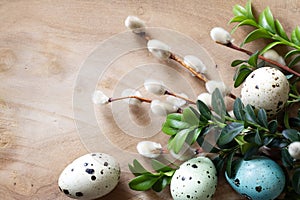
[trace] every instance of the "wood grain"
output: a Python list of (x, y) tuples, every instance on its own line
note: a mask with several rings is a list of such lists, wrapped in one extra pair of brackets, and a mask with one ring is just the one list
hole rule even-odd
[[(232, 84), (233, 69), (229, 68), (231, 61), (235, 58), (243, 58), (243, 55), (218, 46), (209, 39), (209, 30), (215, 26), (222, 26), (230, 29), (227, 23), (232, 16), (232, 6), (238, 3), (242, 5), (246, 2), (240, 0), (220, 1), (206, 1), (202, 0), (196, 1), (137, 1), (133, 0), (125, 1), (103, 1), (89, 0), (85, 1), (69, 0), (40, 1), (36, 0), (20, 1), (1, 0), (0, 5), (0, 14), (2, 19), (0, 23), (0, 175), (0, 199), (8, 200), (13, 199), (69, 199), (58, 190), (57, 181), (59, 175), (66, 165), (76, 158), (94, 149), (105, 152), (111, 151), (103, 147), (86, 144), (90, 140), (83, 140), (76, 126), (74, 119), (73, 94), (79, 72), (82, 65), (94, 49), (111, 37), (126, 31), (123, 20), (129, 15), (137, 15), (146, 21), (149, 26), (166, 28), (187, 35), (207, 50), (217, 66), (222, 79), (228, 84)], [(295, 0), (260, 1), (256, 0), (252, 2), (256, 12), (260, 12), (265, 6), (269, 5), (276, 16), (285, 26), (288, 33), (297, 25), (300, 14), (300, 2)], [(153, 192), (136, 192), (129, 189), (127, 185), (129, 179), (133, 177), (128, 173), (128, 169), (122, 168), (122, 175), (120, 183), (114, 191), (102, 199), (171, 199), (168, 191), (157, 194)], [(120, 130), (110, 118), (105, 118), (104, 125), (106, 135), (113, 144), (121, 148), (121, 152), (110, 152), (116, 154), (126, 151), (134, 152), (137, 139), (131, 136), (120, 134)], [(113, 94), (113, 90), (120, 78), (119, 74), (125, 74), (129, 70), (128, 66), (138, 66), (132, 61), (120, 58), (113, 66), (123, 65), (124, 69), (120, 71), (108, 71), (104, 79), (98, 86), (104, 88), (109, 94)], [(215, 199), (244, 199), (232, 191), (221, 177)], [(234, 36), (238, 44), (243, 38), (249, 29), (237, 30)], [(257, 43), (254, 45), (246, 45), (251, 51), (263, 45)], [(147, 122), (147, 115), (135, 119), (142, 123)], [(111, 118), (111, 106), (102, 109)], [(152, 138), (159, 141), (167, 139), (157, 134)], [(203, 85), (198, 85), (199, 91), (203, 91)], [(122, 157), (122, 163), (127, 162), (126, 157)], [(238, 95), (239, 89), (232, 90)], [(140, 56), (137, 52), (136, 59)], [(145, 60), (150, 56), (146, 55)]]

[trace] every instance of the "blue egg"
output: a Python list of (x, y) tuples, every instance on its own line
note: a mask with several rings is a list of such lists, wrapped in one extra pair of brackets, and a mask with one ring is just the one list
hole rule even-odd
[(254, 157), (250, 160), (245, 160), (241, 159), (237, 160), (232, 163), (232, 177), (229, 177), (227, 173), (225, 173), (226, 179), (234, 190), (240, 194), (250, 199), (255, 200), (272, 200), (279, 196), (282, 192), (285, 186), (286, 178), (285, 180), (285, 175), (281, 167), (277, 163), (270, 159), (266, 157)]

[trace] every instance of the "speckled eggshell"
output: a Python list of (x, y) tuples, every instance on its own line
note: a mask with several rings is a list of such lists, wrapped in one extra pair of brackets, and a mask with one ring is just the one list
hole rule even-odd
[(171, 194), (174, 200), (191, 200), (189, 199), (198, 200), (202, 200), (211, 199), (216, 190), (217, 184), (217, 175), (216, 169), (214, 165), (211, 160), (205, 157), (197, 157), (183, 163), (178, 170), (177, 169), (172, 178), (170, 186)]
[(289, 84), (284, 74), (279, 70), (275, 68), (269, 67), (264, 67), (257, 69), (251, 73), (246, 79), (243, 85), (241, 92), (241, 100), (245, 105), (249, 104), (253, 106), (257, 109), (262, 108), (266, 110), (268, 116), (271, 117), (277, 114), (281, 110), (288, 99), (289, 88)]
[(86, 199), (84, 200), (95, 199), (101, 197), (107, 194), (113, 190), (116, 186), (120, 178), (120, 168), (118, 163), (112, 156), (102, 153), (91, 153), (80, 157), (76, 159), (63, 170), (59, 177), (58, 184), (61, 191), (69, 197), (77, 199)]
[(255, 157), (250, 160), (246, 161), (241, 159), (241, 160), (234, 161), (232, 170), (233, 170), (231, 179), (228, 176), (225, 172), (226, 179), (235, 191), (249, 199), (256, 200), (272, 200), (279, 196), (282, 192), (285, 186), (285, 175), (282, 169), (277, 163), (270, 159), (266, 157)]

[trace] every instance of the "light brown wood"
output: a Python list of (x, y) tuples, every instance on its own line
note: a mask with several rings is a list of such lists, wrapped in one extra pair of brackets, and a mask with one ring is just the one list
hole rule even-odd
[[(78, 82), (78, 74), (90, 54), (111, 37), (125, 32), (124, 19), (129, 15), (136, 15), (145, 20), (150, 27), (166, 28), (180, 33), (191, 38), (207, 51), (215, 63), (222, 79), (228, 84), (232, 84), (232, 76), (235, 70), (229, 67), (233, 59), (246, 57), (241, 54), (219, 46), (210, 39), (209, 32), (212, 27), (221, 26), (229, 30), (233, 27), (226, 24), (232, 16), (232, 6), (238, 3), (244, 5), (245, 1), (237, 0), (223, 1), (219, 0), (213, 1), (182, 1), (178, 0), (160, 1), (98, 1), (94, 0), (82, 1), (68, 0), (40, 1), (34, 0), (20, 1), (1, 0), (0, 5), (0, 81), (0, 199), (8, 200), (13, 199), (69, 199), (60, 192), (57, 185), (58, 176), (65, 166), (74, 159), (91, 151), (96, 151), (109, 153), (115, 156), (120, 160), (122, 168), (122, 174), (120, 183), (114, 191), (102, 199), (171, 199), (168, 190), (158, 194), (151, 192), (136, 192), (128, 189), (128, 180), (133, 177), (128, 171), (126, 164), (132, 162), (133, 155), (146, 162), (145, 160), (135, 154), (135, 145), (141, 138), (134, 135), (124, 134), (123, 128), (132, 128), (118, 116), (114, 116), (112, 111), (121, 113), (123, 118), (130, 116), (133, 121), (142, 126), (149, 122), (148, 105), (143, 106), (143, 111), (131, 109), (121, 112), (122, 104), (114, 106), (94, 107), (96, 119), (104, 134), (107, 139), (99, 138), (98, 134), (83, 135), (87, 130), (78, 130), (78, 120), (74, 119), (74, 114), (82, 112), (74, 103), (73, 93), (86, 88), (74, 88)], [(101, 80), (94, 86), (102, 89), (109, 95), (115, 94), (123, 87), (128, 87), (125, 81), (118, 82), (132, 72), (135, 67), (148, 62), (160, 63), (145, 51), (140, 51), (117, 58), (104, 74)], [(261, 12), (265, 6), (270, 6), (275, 16), (279, 19), (289, 32), (299, 23), (300, 13), (300, 3), (295, 0), (260, 1), (256, 0), (252, 2), (256, 12)], [(215, 199), (244, 199), (235, 193), (221, 177)], [(191, 85), (194, 91), (200, 92), (204, 91), (203, 85), (196, 80), (183, 70), (175, 67), (175, 73), (181, 73)], [(166, 137), (159, 132), (160, 120), (150, 127), (154, 130), (154, 135), (148, 138), (158, 141), (166, 141)], [(235, 41), (238, 45), (250, 29), (244, 28), (234, 34)], [(257, 42), (246, 47), (254, 51), (264, 45)], [(239, 88), (232, 91), (238, 96)], [(90, 123), (88, 118), (80, 123)], [(141, 73), (150, 73), (144, 68)], [(137, 77), (137, 81), (141, 81), (144, 77)], [(184, 45), (173, 48), (183, 49)], [(137, 113), (145, 113), (137, 118)], [(149, 137), (149, 131), (144, 133)], [(134, 36), (130, 39), (135, 42)]]

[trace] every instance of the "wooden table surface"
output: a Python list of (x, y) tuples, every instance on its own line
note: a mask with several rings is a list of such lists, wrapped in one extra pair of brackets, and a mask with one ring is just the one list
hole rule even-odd
[[(246, 56), (217, 45), (210, 39), (209, 32), (212, 27), (221, 26), (229, 30), (233, 27), (226, 24), (232, 16), (232, 8), (236, 3), (244, 5), (245, 1), (238, 0), (190, 1), (171, 0), (167, 1), (131, 1), (61, 0), (48, 1), (44, 0), (0, 0), (0, 6), (0, 137), (0, 199), (8, 200), (13, 199), (69, 199), (58, 190), (57, 180), (60, 173), (66, 165), (78, 157), (92, 151), (109, 153), (119, 159), (122, 167), (121, 181), (115, 190), (102, 199), (171, 199), (168, 189), (161, 193), (132, 191), (128, 187), (128, 180), (133, 177), (128, 171), (126, 164), (132, 162), (133, 157), (146, 161), (136, 154), (135, 145), (139, 140), (148, 139), (156, 141), (166, 141), (166, 137), (158, 131), (160, 124), (154, 121), (153, 127), (147, 125), (148, 115), (137, 115), (133, 110), (121, 112), (118, 106), (110, 105), (101, 108), (93, 107), (94, 119), (84, 118), (80, 113), (85, 113), (79, 98), (86, 90), (82, 85), (90, 83), (89, 74), (95, 78), (93, 72), (86, 75), (85, 83), (79, 83), (78, 77), (83, 75), (82, 69), (86, 66), (92, 52), (103, 46), (103, 42), (112, 40), (113, 36), (123, 36), (127, 30), (124, 26), (124, 19), (129, 15), (135, 15), (146, 21), (149, 26), (174, 31), (187, 37), (199, 44), (208, 52), (223, 80), (232, 86), (232, 76), (235, 70), (230, 67), (231, 60)], [(101, 88), (109, 95), (117, 94), (116, 90), (127, 84), (126, 75), (129, 80), (135, 67), (142, 67), (146, 62), (159, 64), (145, 51), (133, 52), (135, 60), (120, 56), (103, 72), (100, 80), (89, 89)], [(288, 32), (299, 23), (300, 13), (300, 2), (295, 0), (260, 1), (256, 0), (253, 3), (255, 12), (261, 12), (268, 4), (274, 14), (282, 23)], [(242, 199), (221, 179), (214, 199)], [(145, 138), (126, 132), (126, 129), (133, 128), (121, 119), (128, 117), (140, 127), (147, 126), (148, 128), (142, 128)], [(176, 68), (176, 72), (181, 73), (194, 91), (204, 91), (203, 84), (196, 83), (197, 81), (183, 70)], [(242, 28), (233, 35), (238, 45), (250, 29)], [(101, 130), (98, 135), (86, 128), (96, 120)], [(263, 46), (258, 42), (247, 46), (251, 51)], [(140, 73), (155, 73), (145, 69)], [(233, 89), (234, 94), (239, 95), (239, 89)], [(117, 50), (119, 46), (114, 43), (111, 47)], [(149, 126), (155, 134), (151, 136)], [(93, 105), (87, 105), (89, 110)], [(93, 60), (95, 65), (100, 64)], [(140, 75), (137, 80), (143, 79)], [(132, 35), (131, 41), (135, 41)]]

